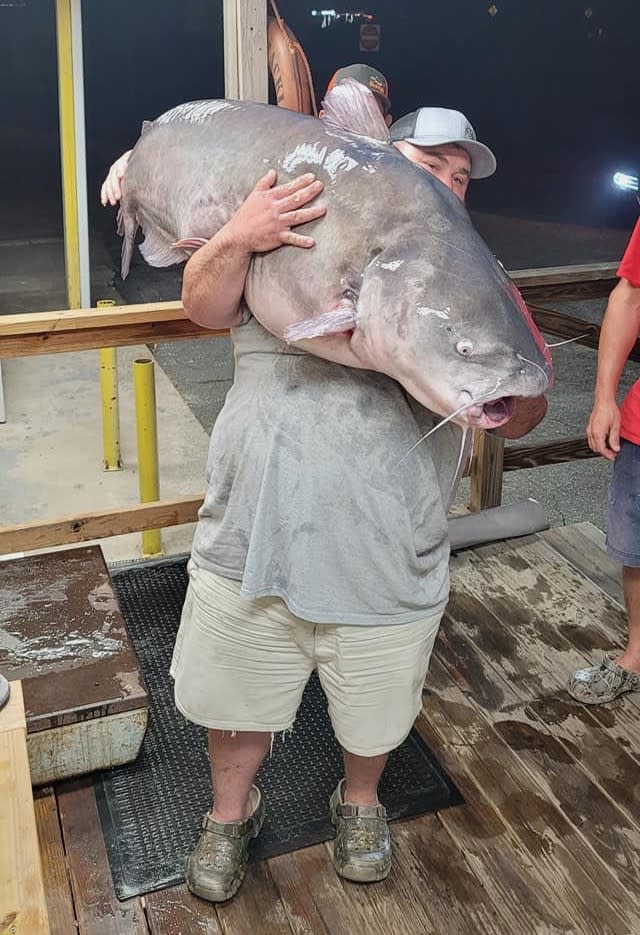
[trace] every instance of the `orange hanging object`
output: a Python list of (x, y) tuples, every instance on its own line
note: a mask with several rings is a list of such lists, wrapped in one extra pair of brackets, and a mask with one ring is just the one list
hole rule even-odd
[(316, 103), (311, 71), (303, 49), (294, 34), (281, 17), (274, 0), (270, 0), (273, 13), (268, 19), (267, 35), (269, 68), (275, 88), (277, 104), (282, 107), (310, 115), (317, 115)]

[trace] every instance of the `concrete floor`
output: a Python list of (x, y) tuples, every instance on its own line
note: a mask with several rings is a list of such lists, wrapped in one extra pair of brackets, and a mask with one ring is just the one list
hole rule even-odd
[[(0, 525), (69, 516), (78, 513), (126, 506), (139, 503), (134, 401), (131, 370), (133, 359), (150, 357), (147, 347), (130, 347), (118, 351), (122, 471), (103, 472), (98, 352), (60, 354), (8, 360), (3, 365), (8, 422), (0, 426)], [(203, 494), (208, 436), (160, 366), (155, 367), (160, 468), (160, 496), (164, 498)], [(130, 560), (141, 557), (140, 533), (101, 540), (107, 561)], [(170, 528), (162, 532), (165, 555), (189, 552), (193, 530), (192, 525)]]

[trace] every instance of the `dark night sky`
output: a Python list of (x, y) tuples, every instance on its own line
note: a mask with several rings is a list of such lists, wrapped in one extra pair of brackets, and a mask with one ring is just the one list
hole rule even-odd
[[(395, 116), (425, 104), (455, 107), (466, 112), (481, 139), (494, 148), (500, 164), (496, 178), (476, 184), (471, 194), (471, 207), (515, 216), (546, 218), (592, 224), (630, 226), (636, 214), (634, 200), (611, 191), (608, 178), (614, 169), (640, 166), (640, 123), (637, 112), (637, 53), (640, 18), (639, 0), (495, 0), (499, 13), (489, 16), (490, 0), (376, 0), (352, 7), (374, 13), (383, 30), (380, 53), (359, 53), (358, 26), (339, 23), (325, 30), (310, 14), (314, 0), (281, 0), (279, 8), (306, 49), (319, 93), (337, 66), (357, 61), (369, 61), (389, 76)], [(96, 0), (85, 3), (85, 68), (90, 186), (95, 186), (111, 160), (136, 139), (141, 122), (185, 99), (223, 96), (221, 0)], [(0, 85), (12, 93), (0, 96), (2, 131), (1, 160), (13, 192), (25, 204), (39, 192), (57, 195), (59, 171), (53, 4), (50, 0), (26, 0), (26, 7), (0, 7)], [(334, 4), (340, 11), (351, 4)]]

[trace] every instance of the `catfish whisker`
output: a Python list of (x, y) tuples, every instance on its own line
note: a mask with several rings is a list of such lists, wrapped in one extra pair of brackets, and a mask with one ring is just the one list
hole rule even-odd
[[(498, 388), (502, 380), (498, 378), (493, 388), (478, 396), (472, 399), (467, 403), (461, 406), (438, 423), (415, 443), (405, 454), (398, 463), (402, 463), (421, 443), (461, 412), (475, 405), (482, 400), (492, 395)], [(463, 430), (466, 432), (466, 428)]]
[(520, 361), (525, 362), (530, 364), (541, 372), (546, 379), (548, 379), (547, 373), (536, 363), (526, 358), (522, 354), (517, 354), (517, 357)]
[(589, 332), (576, 337), (551, 344), (546, 343), (546, 347), (549, 349), (554, 348), (571, 343), (578, 341), (583, 338), (588, 336), (593, 332)]

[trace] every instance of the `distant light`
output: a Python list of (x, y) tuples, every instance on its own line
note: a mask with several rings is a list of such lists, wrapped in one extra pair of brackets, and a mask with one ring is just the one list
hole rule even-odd
[(345, 11), (339, 12), (334, 9), (313, 9), (310, 14), (314, 17), (322, 17), (322, 28), (326, 28), (336, 22), (343, 21), (349, 24), (353, 24), (357, 20), (365, 20), (371, 22), (374, 18), (373, 14), (357, 11)]
[(639, 189), (639, 180), (637, 176), (622, 172), (616, 172), (613, 176), (613, 183), (619, 188), (623, 190), (637, 192)]

